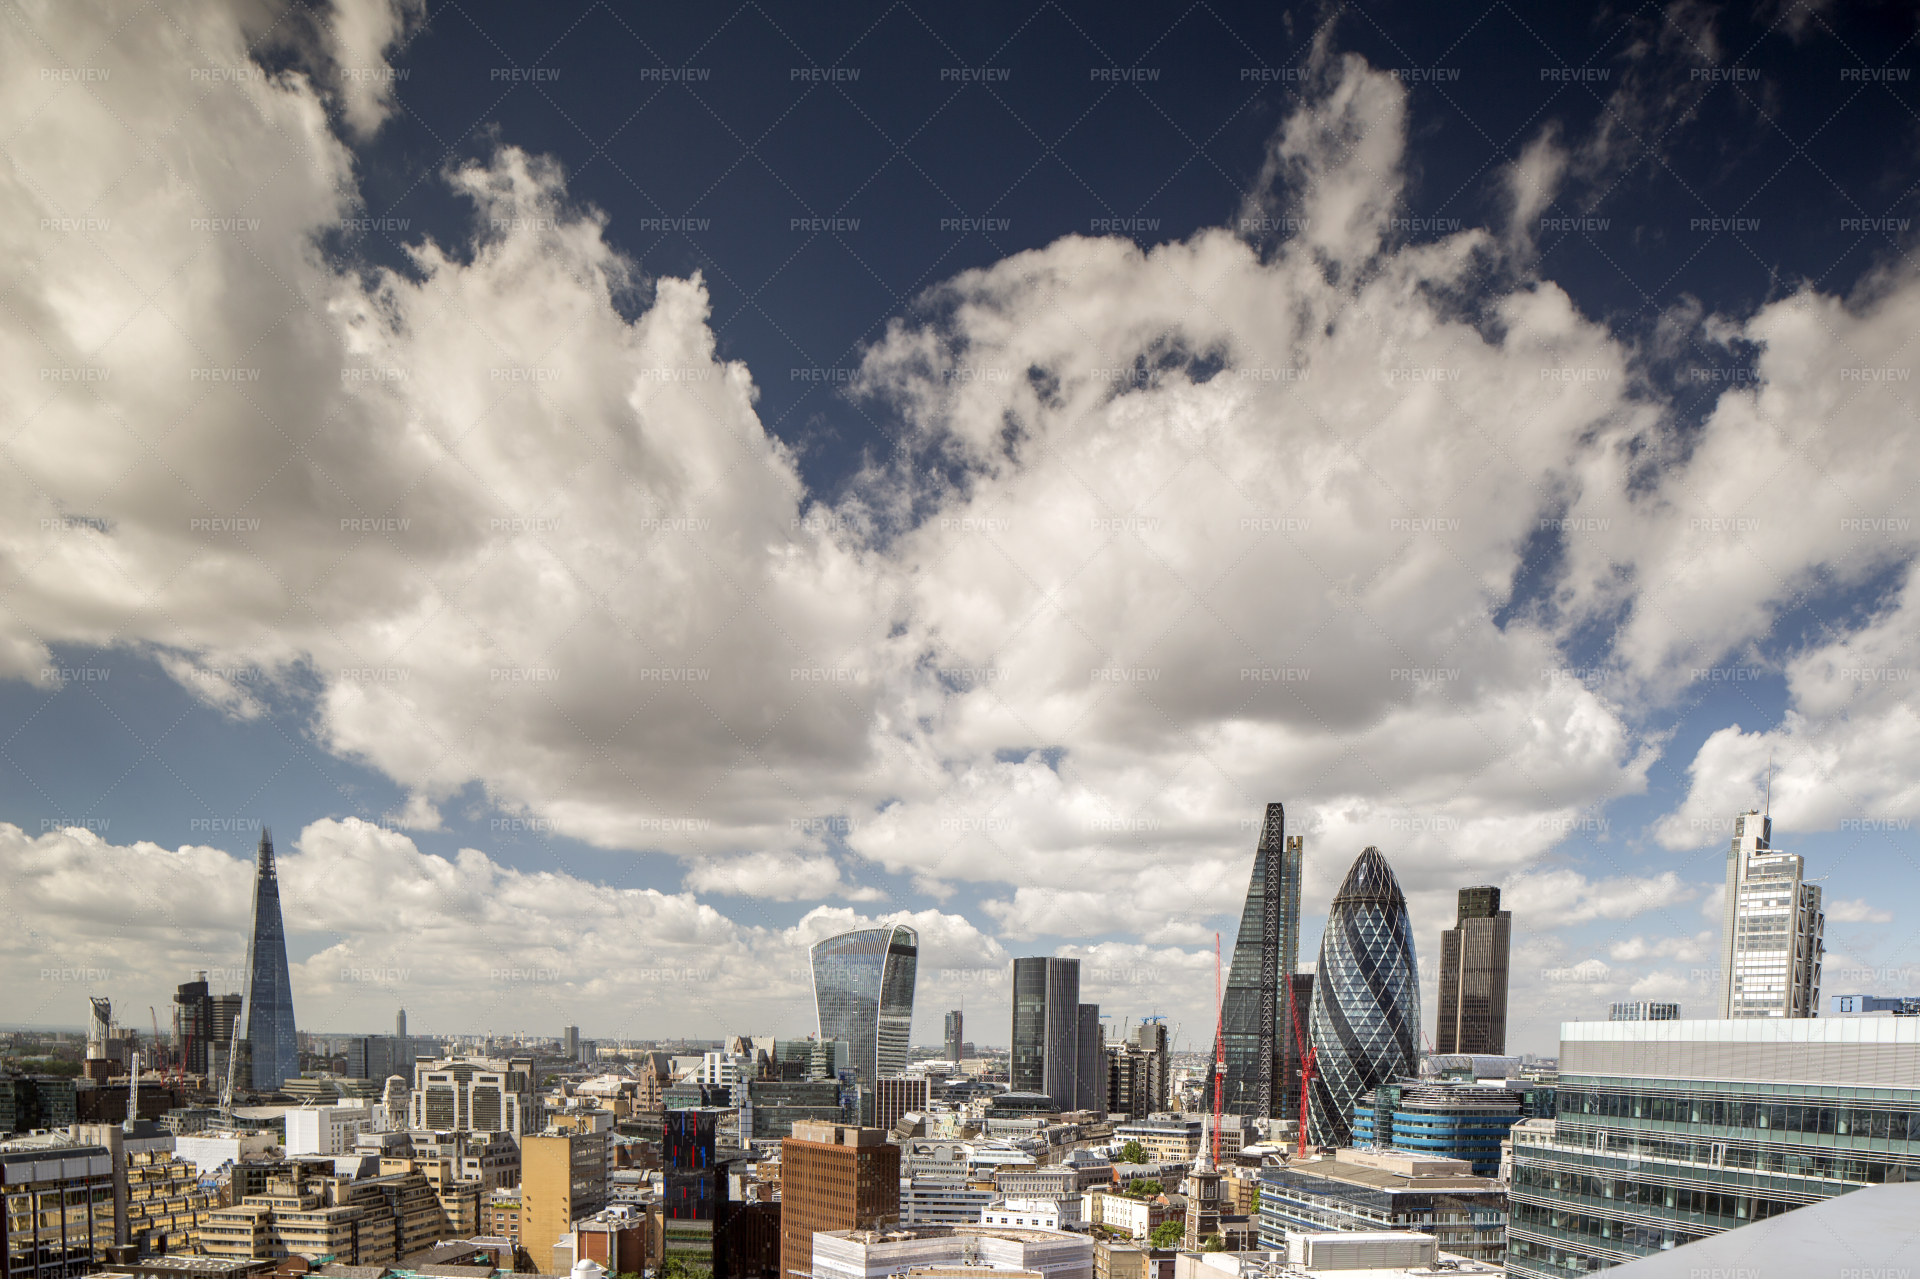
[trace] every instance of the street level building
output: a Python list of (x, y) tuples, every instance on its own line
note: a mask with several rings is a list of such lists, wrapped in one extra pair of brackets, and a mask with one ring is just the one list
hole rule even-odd
[(885, 1230), (843, 1230), (817, 1233), (812, 1242), (812, 1273), (815, 1279), (883, 1279), (902, 1274), (918, 1279), (949, 1279), (951, 1268), (966, 1267), (960, 1274), (971, 1277), (994, 1271), (1024, 1272), (1039, 1279), (1092, 1279), (1092, 1240), (1087, 1236), (1029, 1227), (968, 1225), (964, 1226), (899, 1227)]

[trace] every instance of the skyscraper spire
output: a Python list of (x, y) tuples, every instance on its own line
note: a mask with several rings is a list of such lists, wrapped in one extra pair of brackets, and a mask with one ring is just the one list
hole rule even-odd
[(255, 1091), (275, 1092), (285, 1080), (299, 1075), (297, 1040), (276, 867), (270, 829), (263, 826), (257, 852), (245, 1009), (245, 1034), (251, 1058), (251, 1082)]

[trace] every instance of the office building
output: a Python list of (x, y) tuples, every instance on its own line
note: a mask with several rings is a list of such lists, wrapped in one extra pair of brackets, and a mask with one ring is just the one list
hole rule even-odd
[(251, 1065), (251, 1087), (258, 1092), (276, 1092), (285, 1080), (299, 1077), (299, 1054), (277, 874), (270, 831), (263, 827), (258, 845), (253, 900), (244, 1032)]
[(208, 1046), (213, 1037), (213, 1005), (206, 973), (200, 970), (192, 982), (180, 984), (176, 989), (175, 1002), (176, 1042), (180, 1048), (186, 1072), (204, 1076), (208, 1071)]
[(545, 1127), (543, 1105), (537, 1090), (532, 1058), (494, 1058), (458, 1056), (413, 1063), (414, 1085), (409, 1102), (409, 1128), (442, 1131), (461, 1129), (478, 1132), (505, 1132), (518, 1137)]
[(6, 1279), (77, 1279), (95, 1270), (115, 1240), (115, 1198), (113, 1157), (105, 1145), (49, 1143), (30, 1140), (0, 1144), (0, 1191), (5, 1194), (4, 1239)]
[(1355, 860), (1332, 901), (1317, 963), (1309, 1035), (1316, 1054), (1316, 1072), (1310, 1099), (1309, 1138), (1315, 1145), (1341, 1147), (1351, 1145), (1350, 1118), (1358, 1099), (1381, 1083), (1417, 1074), (1419, 1035), (1419, 991), (1413, 939), (1405, 898), (1388, 863), (1376, 847), (1369, 847)]
[(871, 1230), (897, 1223), (900, 1215), (900, 1147), (887, 1143), (881, 1129), (801, 1122), (781, 1145), (781, 1279), (804, 1279), (814, 1272), (816, 1232), (854, 1232)]
[(406, 1010), (402, 1007), (396, 1013), (394, 1037), (403, 1041), (408, 1039)]
[(714, 1109), (686, 1109), (665, 1113), (662, 1122), (662, 1213), (668, 1222), (712, 1222), (726, 1189), (725, 1175), (716, 1158), (719, 1111)]
[(791, 1135), (792, 1125), (800, 1121), (844, 1123), (857, 1119), (857, 1094), (844, 1092), (841, 1084), (834, 1079), (752, 1080), (746, 1084), (748, 1104), (741, 1108), (740, 1131), (743, 1141), (781, 1139)]
[(75, 1081), (69, 1077), (46, 1075), (29, 1075), (0, 1072), (0, 1136), (68, 1126), (77, 1122), (77, 1091)]
[(1920, 1180), (1920, 1021), (1907, 1018), (1813, 1019), (1765, 1019), (1563, 1023), (1555, 1120), (1530, 1120), (1514, 1128), (1509, 1274), (1542, 1279), (1606, 1267), (1704, 1238), (1872, 1184)]
[[(815, 1279), (889, 1279), (897, 1275), (920, 1276), (924, 1279), (957, 1279), (1008, 1270), (1040, 1279), (1092, 1279), (1093, 1242), (1088, 1236), (1030, 1227), (975, 1225), (906, 1227), (884, 1230), (834, 1230), (815, 1235), (812, 1245), (812, 1274)], [(796, 1274), (783, 1257), (783, 1276)]]
[(560, 1055), (569, 1060), (577, 1059), (581, 1041), (580, 1032), (578, 1026), (565, 1026), (561, 1038)]
[(1291, 1074), (1282, 1058), (1292, 1061), (1292, 1023), (1282, 978), (1297, 969), (1303, 840), (1285, 835), (1284, 805), (1268, 803), (1223, 996), (1220, 1031), (1226, 1066), (1222, 1105), (1230, 1113), (1261, 1118), (1293, 1114), (1297, 1106), (1297, 1065)]
[(545, 1132), (521, 1137), (521, 1216), (520, 1243), (537, 1262), (544, 1265), (554, 1245), (569, 1233), (573, 1222), (598, 1212), (607, 1205), (608, 1132)]
[(1330, 1231), (1366, 1233), (1384, 1230), (1417, 1230), (1433, 1236), (1440, 1250), (1476, 1261), (1498, 1265), (1505, 1249), (1506, 1187), (1495, 1178), (1475, 1176), (1466, 1162), (1401, 1152), (1342, 1149), (1335, 1155), (1262, 1168), (1259, 1203), (1259, 1247), (1284, 1250), (1290, 1236)]
[(902, 1074), (908, 1065), (917, 961), (917, 932), (903, 925), (888, 925), (845, 933), (816, 943), (810, 954), (820, 1041), (846, 1041), (849, 1064), (861, 1088), (863, 1118), (871, 1118), (873, 1085), (880, 1076)]
[(1609, 1020), (1615, 1022), (1646, 1021), (1674, 1021), (1680, 1019), (1680, 1006), (1676, 1003), (1641, 1001), (1611, 1003), (1609, 1007)]
[(416, 1061), (415, 1044), (410, 1038), (398, 1036), (354, 1036), (345, 1041), (346, 1078), (368, 1080), (382, 1084), (395, 1074), (409, 1081), (414, 1077)]
[(1726, 863), (1726, 885), (1721, 944), (1722, 997), (1719, 1015), (1724, 1018), (1817, 1018), (1825, 935), (1821, 887), (1804, 880), (1803, 858), (1770, 847), (1770, 817), (1750, 811), (1737, 817)]
[(1763, 1275), (1801, 1279), (1906, 1279), (1920, 1269), (1920, 1234), (1913, 1225), (1920, 1217), (1920, 1185), (1902, 1184), (1866, 1188), (1796, 1210), (1788, 1215), (1754, 1223), (1732, 1234), (1724, 1233), (1626, 1263), (1612, 1273), (1615, 1279), (1758, 1279)]
[(945, 1014), (944, 1037), (946, 1058), (957, 1064), (964, 1058), (965, 1043), (963, 1030), (964, 1024), (963, 1013), (959, 1010), (952, 1010)]
[(289, 1155), (314, 1155), (339, 1156), (351, 1153), (359, 1136), (370, 1128), (371, 1111), (364, 1107), (330, 1106), (302, 1106), (289, 1109), (284, 1116), (285, 1148)]
[(929, 1080), (923, 1075), (900, 1074), (892, 1076), (884, 1076), (876, 1082), (874, 1127), (887, 1132), (905, 1115), (911, 1113), (926, 1114), (930, 1099)]
[(1552, 1118), (1554, 1090), (1543, 1085), (1412, 1080), (1399, 1080), (1379, 1085), (1358, 1101), (1353, 1118), (1352, 1139), (1355, 1147), (1388, 1147), (1414, 1154), (1463, 1161), (1476, 1176), (1495, 1176), (1500, 1169), (1503, 1142), (1514, 1125), (1528, 1118)]
[(1100, 1034), (1098, 1006), (1079, 1002), (1080, 960), (1071, 958), (1034, 957), (1014, 959), (1012, 966), (1013, 1002), (1011, 1081), (1013, 1091), (1045, 1094), (1061, 1111), (1084, 1110), (1100, 1111), (1105, 1109), (1108, 1071)]
[(1443, 1054), (1498, 1055), (1505, 1053), (1506, 1024), (1511, 938), (1511, 912), (1500, 909), (1500, 889), (1491, 885), (1459, 889), (1455, 927), (1442, 932), (1435, 1050)]
[(1920, 1016), (1920, 997), (1912, 996), (1881, 997), (1868, 995), (1841, 995), (1832, 997), (1832, 1012), (1836, 1015), (1870, 1015), (1884, 1012), (1896, 1016)]

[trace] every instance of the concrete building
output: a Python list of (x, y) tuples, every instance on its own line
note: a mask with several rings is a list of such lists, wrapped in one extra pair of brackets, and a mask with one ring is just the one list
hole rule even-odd
[(371, 1112), (363, 1107), (325, 1106), (304, 1106), (287, 1110), (285, 1117), (285, 1148), (288, 1155), (309, 1154), (336, 1156), (349, 1153), (360, 1135), (370, 1128)]
[(903, 1074), (884, 1076), (876, 1081), (875, 1092), (874, 1127), (889, 1131), (907, 1113), (926, 1113), (930, 1103), (929, 1082), (926, 1075)]
[(1096, 1190), (1088, 1193), (1084, 1208), (1085, 1218), (1090, 1224), (1121, 1232), (1136, 1240), (1147, 1240), (1152, 1232), (1171, 1218), (1168, 1206), (1157, 1198), (1135, 1198), (1114, 1192)]
[(946, 1013), (944, 1024), (944, 1043), (947, 1059), (957, 1066), (965, 1057), (964, 1018), (961, 1010), (953, 1010)]
[(887, 1230), (842, 1230), (817, 1233), (813, 1238), (811, 1268), (814, 1279), (886, 1279), (902, 1273), (934, 1279), (948, 1267), (967, 1267), (964, 1274), (978, 1277), (983, 1270), (1021, 1272), (1047, 1279), (1092, 1279), (1092, 1240), (1085, 1236), (1032, 1227), (974, 1226), (901, 1227)]
[(522, 1199), (520, 1245), (540, 1264), (544, 1264), (552, 1247), (571, 1231), (572, 1223), (600, 1211), (607, 1204), (607, 1133), (598, 1132), (548, 1132), (521, 1138), (521, 1191)]
[(1902, 1017), (1842, 1019), (1770, 1018), (1562, 1024), (1557, 1118), (1525, 1122), (1514, 1129), (1510, 1274), (1538, 1279), (1613, 1265), (1713, 1236), (1877, 1183), (1920, 1181), (1920, 1021)]
[(1609, 1007), (1609, 1020), (1615, 1022), (1638, 1021), (1672, 1021), (1680, 1019), (1680, 1006), (1676, 1003), (1641, 1001), (1611, 1003)]
[(1435, 1050), (1442, 1054), (1497, 1055), (1505, 1053), (1506, 1026), (1511, 940), (1511, 912), (1500, 909), (1500, 889), (1492, 885), (1459, 889), (1455, 928), (1442, 931)]
[(1805, 881), (1803, 858), (1770, 847), (1770, 817), (1750, 811), (1738, 817), (1726, 860), (1726, 884), (1721, 943), (1722, 998), (1719, 1013), (1722, 1018), (1817, 1018), (1825, 939), (1821, 887)]
[(886, 1143), (884, 1130), (801, 1121), (781, 1144), (781, 1228), (780, 1267), (783, 1279), (805, 1279), (813, 1262), (813, 1241), (817, 1231), (865, 1231), (897, 1223), (900, 1216), (900, 1147)]
[(517, 1138), (545, 1128), (543, 1105), (535, 1082), (532, 1058), (505, 1059), (457, 1056), (415, 1063), (408, 1127), (436, 1131), (463, 1129), (479, 1132), (506, 1132)]
[(570, 1238), (565, 1244), (568, 1270), (582, 1261), (590, 1261), (602, 1267), (608, 1275), (640, 1274), (649, 1263), (649, 1221), (645, 1212), (635, 1205), (613, 1205), (574, 1223)]
[(1284, 1249), (1288, 1236), (1296, 1232), (1418, 1230), (1433, 1236), (1442, 1251), (1498, 1266), (1506, 1245), (1507, 1189), (1495, 1178), (1474, 1176), (1468, 1163), (1398, 1152), (1342, 1149), (1333, 1156), (1261, 1169), (1259, 1240), (1261, 1248)]
[(978, 1224), (988, 1226), (1029, 1226), (1052, 1230), (1070, 1229), (1082, 1223), (1082, 1202), (1079, 1196), (1063, 1198), (1027, 1198), (1002, 1196), (992, 1200), (982, 1208)]
[[(1151, 1160), (1166, 1162), (1191, 1162), (1199, 1155), (1206, 1126), (1201, 1115), (1157, 1114), (1115, 1126), (1112, 1138), (1117, 1148), (1131, 1141), (1139, 1144)], [(1236, 1129), (1223, 1121), (1223, 1156), (1227, 1151), (1227, 1136)], [(1238, 1150), (1238, 1140), (1231, 1142), (1232, 1149)]]
[(4, 1239), (0, 1239), (6, 1261), (6, 1279), (77, 1279), (95, 1270), (115, 1240), (115, 1188), (113, 1155), (105, 1146), (29, 1139), (0, 1145), (0, 1192), (5, 1194)]

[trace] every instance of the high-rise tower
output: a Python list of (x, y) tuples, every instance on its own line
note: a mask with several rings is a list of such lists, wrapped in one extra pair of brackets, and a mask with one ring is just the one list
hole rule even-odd
[(252, 1088), (257, 1091), (275, 1092), (285, 1080), (299, 1076), (297, 1039), (278, 883), (270, 830), (263, 827), (257, 852), (244, 1032), (250, 1054)]
[(1722, 986), (1720, 1010), (1721, 1018), (1808, 1018), (1818, 1016), (1824, 941), (1824, 918), (1821, 887), (1805, 882), (1803, 858), (1770, 847), (1770, 817), (1750, 811), (1737, 817), (1727, 858), (1721, 953)]
[(917, 931), (903, 925), (886, 925), (842, 934), (820, 941), (810, 951), (820, 1039), (824, 1041), (841, 1040), (849, 1044), (849, 1064), (860, 1085), (863, 1118), (871, 1119), (877, 1078), (904, 1072), (908, 1064), (917, 964)]
[(1077, 958), (1025, 957), (1012, 961), (1013, 1008), (1010, 1080), (1013, 1091), (1047, 1094), (1064, 1110), (1105, 1109), (1105, 1057), (1100, 1038), (1097, 1005), (1080, 1004), (1080, 962)]
[(1459, 889), (1456, 926), (1442, 932), (1435, 1051), (1441, 1054), (1504, 1055), (1511, 937), (1511, 913), (1500, 909), (1500, 889), (1489, 885)]
[(1416, 1073), (1418, 1065), (1419, 995), (1414, 946), (1405, 898), (1388, 863), (1376, 847), (1368, 846), (1354, 862), (1332, 902), (1317, 964), (1308, 1034), (1316, 1054), (1316, 1073), (1310, 1099), (1309, 1138), (1316, 1145), (1350, 1146), (1354, 1102), (1377, 1085)]
[(1222, 1023), (1226, 1065), (1224, 1108), (1227, 1113), (1265, 1118), (1297, 1113), (1298, 1066), (1286, 993), (1281, 984), (1297, 967), (1303, 842), (1299, 836), (1285, 836), (1283, 804), (1268, 803), (1223, 998)]
[(944, 1026), (945, 1050), (948, 1058), (957, 1064), (964, 1057), (964, 1018), (962, 1010), (951, 1010), (946, 1013)]

